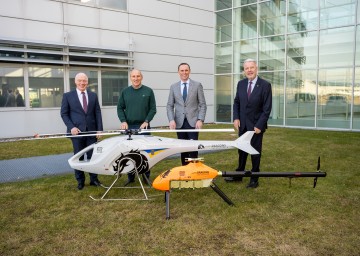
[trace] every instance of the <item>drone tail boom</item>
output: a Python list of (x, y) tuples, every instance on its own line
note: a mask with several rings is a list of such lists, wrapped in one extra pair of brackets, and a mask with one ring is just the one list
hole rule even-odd
[(238, 178), (247, 177), (283, 177), (287, 178), (308, 177), (326, 177), (326, 172), (275, 172), (257, 172), (245, 171), (239, 172), (235, 171), (235, 172), (232, 171), (228, 172), (224, 171), (220, 173), (222, 173), (222, 177), (234, 177)]

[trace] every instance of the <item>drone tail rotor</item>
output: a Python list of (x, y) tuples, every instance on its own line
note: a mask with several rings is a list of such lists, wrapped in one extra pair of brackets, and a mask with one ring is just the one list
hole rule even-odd
[(254, 132), (252, 131), (248, 131), (237, 139), (234, 143), (235, 143), (235, 147), (252, 155), (255, 154), (259, 154), (259, 152), (252, 147), (250, 143), (253, 135), (254, 135)]

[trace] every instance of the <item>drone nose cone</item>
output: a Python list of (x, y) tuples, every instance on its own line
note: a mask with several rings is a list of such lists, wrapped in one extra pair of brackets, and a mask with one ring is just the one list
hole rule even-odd
[(170, 189), (170, 184), (169, 180), (164, 177), (166, 177), (166, 173), (170, 171), (170, 170), (167, 171), (161, 174), (153, 181), (152, 186), (154, 188), (161, 191), (169, 191)]

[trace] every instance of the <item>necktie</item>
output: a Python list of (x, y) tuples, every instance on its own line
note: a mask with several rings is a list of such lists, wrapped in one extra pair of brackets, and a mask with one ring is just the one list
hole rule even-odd
[(187, 83), (183, 83), (184, 86), (183, 91), (183, 97), (184, 103), (186, 101), (187, 95), (187, 85), (186, 87)]
[(86, 96), (84, 92), (82, 92), (83, 106), (84, 111), (86, 114), (87, 110), (87, 106), (88, 108)]
[(248, 100), (250, 98), (251, 92), (251, 86), (252, 82), (250, 80), (247, 92)]

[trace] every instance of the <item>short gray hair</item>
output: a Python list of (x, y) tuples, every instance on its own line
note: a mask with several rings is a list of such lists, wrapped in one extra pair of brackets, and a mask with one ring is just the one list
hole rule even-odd
[(254, 59), (249, 58), (245, 60), (244, 60), (243, 64), (247, 63), (248, 62), (254, 62), (257, 66), (257, 61)]

